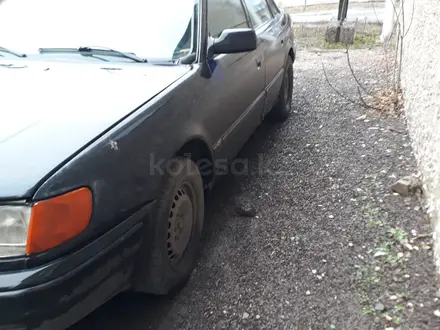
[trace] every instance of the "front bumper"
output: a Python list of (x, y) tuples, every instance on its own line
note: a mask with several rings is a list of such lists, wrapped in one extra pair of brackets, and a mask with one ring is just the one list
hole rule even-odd
[(48, 330), (64, 329), (78, 321), (111, 298), (129, 286), (133, 270), (135, 257), (142, 240), (142, 220), (147, 216), (149, 207), (145, 207), (101, 237), (79, 250), (50, 263), (36, 268), (4, 273), (0, 273), (0, 330), (27, 330), (31, 329)]

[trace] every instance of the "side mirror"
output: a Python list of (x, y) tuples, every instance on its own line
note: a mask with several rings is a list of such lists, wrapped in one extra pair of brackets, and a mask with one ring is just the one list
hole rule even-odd
[(245, 28), (247, 29), (225, 29), (218, 38), (215, 38), (212, 47), (212, 55), (217, 54), (226, 54), (247, 52), (257, 49), (257, 37), (255, 31), (252, 29)]

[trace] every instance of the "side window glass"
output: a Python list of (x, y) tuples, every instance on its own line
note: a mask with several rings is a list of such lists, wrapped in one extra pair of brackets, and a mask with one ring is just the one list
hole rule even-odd
[(271, 19), (272, 19), (272, 15), (268, 6), (266, 2), (266, 0), (245, 0), (245, 1), (247, 5), (250, 17), (254, 28), (257, 28), (265, 23)]
[(272, 11), (273, 15), (276, 15), (280, 13), (280, 11), (275, 2), (273, 1), (275, 0), (267, 0), (269, 6), (271, 11)]
[(240, 0), (208, 0), (208, 26), (209, 32), (212, 37), (217, 37), (221, 34), (223, 30), (227, 29), (240, 28), (249, 28), (243, 6)]

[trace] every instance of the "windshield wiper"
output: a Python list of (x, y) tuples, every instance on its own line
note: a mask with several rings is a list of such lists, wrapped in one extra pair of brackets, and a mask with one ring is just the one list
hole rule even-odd
[(112, 56), (130, 59), (136, 62), (143, 63), (147, 63), (146, 59), (139, 57), (134, 54), (115, 50), (110, 48), (97, 46), (90, 47), (85, 45), (84, 47), (74, 48), (40, 48), (39, 51), (40, 54), (47, 53), (79, 53), (84, 56), (102, 55), (105, 56)]
[(16, 52), (14, 51), (0, 46), (0, 52), (6, 53), (14, 55), (18, 57), (24, 58), (28, 56), (27, 55), (23, 53)]

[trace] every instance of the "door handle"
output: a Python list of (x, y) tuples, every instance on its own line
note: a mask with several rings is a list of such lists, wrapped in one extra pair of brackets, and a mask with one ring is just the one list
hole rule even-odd
[(263, 56), (261, 55), (257, 57), (256, 60), (256, 64), (258, 69), (260, 69), (262, 64)]

